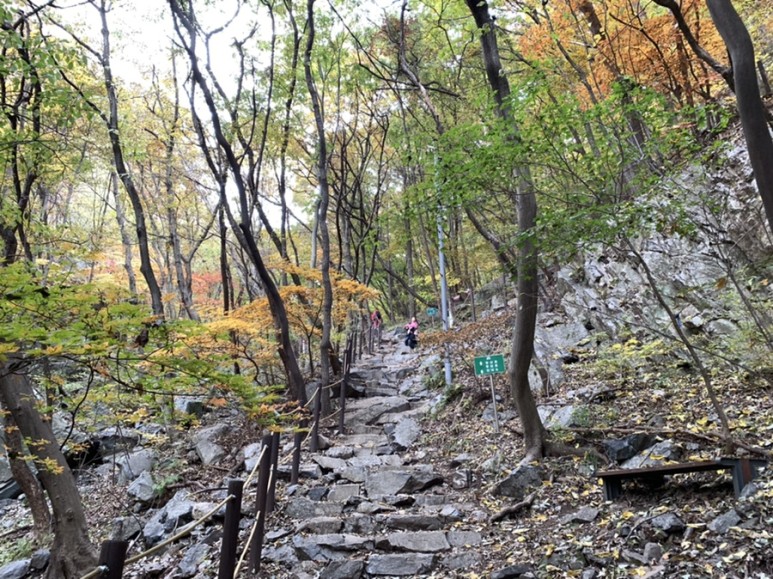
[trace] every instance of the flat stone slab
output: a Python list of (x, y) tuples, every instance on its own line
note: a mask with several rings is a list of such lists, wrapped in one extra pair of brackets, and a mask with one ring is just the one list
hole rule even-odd
[(410, 409), (410, 402), (406, 397), (400, 396), (383, 396), (381, 397), (372, 397), (354, 400), (347, 406), (346, 411), (345, 424), (349, 425), (362, 424), (373, 424), (384, 414), (400, 412)]
[(371, 555), (367, 564), (366, 570), (370, 575), (379, 576), (395, 576), (402, 577), (426, 574), (432, 571), (435, 564), (435, 556), (431, 554), (407, 553), (399, 554)]
[(303, 520), (323, 516), (337, 516), (341, 514), (344, 506), (340, 503), (335, 503), (323, 501), (314, 501), (304, 497), (299, 498), (295, 498), (289, 501), (286, 509), (286, 513), (290, 518)]
[(442, 529), (444, 525), (444, 521), (439, 516), (412, 514), (393, 514), (386, 517), (384, 523), (388, 528), (409, 531), (434, 531)]
[(298, 532), (306, 531), (310, 533), (319, 534), (334, 534), (339, 532), (343, 525), (343, 521), (341, 519), (334, 517), (323, 516), (319, 517), (315, 517), (302, 521), (297, 528)]
[(350, 498), (359, 496), (360, 492), (360, 484), (339, 484), (331, 486), (327, 495), (327, 500), (331, 502), (346, 502)]
[(443, 477), (433, 471), (429, 465), (420, 465), (415, 467), (384, 468), (377, 470), (370, 471), (364, 486), (369, 497), (391, 495), (408, 494), (424, 490), (430, 487), (443, 482)]
[(323, 471), (333, 471), (340, 470), (346, 468), (347, 464), (345, 460), (341, 458), (334, 458), (329, 456), (325, 456), (315, 455), (317, 456), (312, 456), (312, 460), (318, 464)]
[(390, 533), (377, 541), (376, 546), (381, 549), (407, 551), (425, 553), (433, 553), (450, 550), (451, 547), (444, 532), (440, 531), (418, 531), (416, 532), (400, 532)]
[(482, 537), (480, 533), (476, 531), (456, 530), (447, 532), (446, 537), (451, 547), (470, 547), (479, 545), (482, 541)]

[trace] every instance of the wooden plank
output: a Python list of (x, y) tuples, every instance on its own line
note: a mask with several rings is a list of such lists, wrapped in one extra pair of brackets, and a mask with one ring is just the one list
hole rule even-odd
[(606, 500), (612, 500), (622, 494), (622, 481), (632, 479), (663, 479), (665, 475), (682, 473), (723, 470), (731, 470), (735, 495), (739, 496), (745, 485), (753, 479), (759, 469), (768, 465), (766, 460), (742, 458), (724, 458), (718, 460), (687, 463), (668, 464), (636, 469), (622, 469), (597, 473), (603, 482)]

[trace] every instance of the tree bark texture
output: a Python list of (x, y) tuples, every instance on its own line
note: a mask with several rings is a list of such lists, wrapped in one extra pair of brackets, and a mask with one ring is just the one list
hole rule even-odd
[(328, 161), (326, 136), (324, 130), (324, 120), (321, 100), (314, 81), (311, 68), (311, 60), (315, 36), (314, 17), (314, 0), (307, 0), (307, 41), (304, 62), (304, 67), (306, 83), (312, 102), (317, 135), (317, 172), (319, 192), (319, 202), (317, 214), (318, 227), (322, 249), (322, 258), (320, 266), (323, 290), (322, 315), (322, 335), (320, 341), (320, 375), (321, 387), (319, 391), (321, 415), (326, 417), (330, 412), (330, 354), (332, 350), (331, 340), (333, 293), (330, 275), (330, 242), (327, 218), (329, 204)]
[(0, 401), (12, 417), (24, 439), (28, 441), (28, 448), (36, 463), (39, 477), (51, 504), (54, 539), (46, 577), (52, 579), (67, 579), (80, 577), (93, 568), (97, 561), (96, 552), (88, 537), (86, 519), (74, 477), (57, 443), (49, 422), (44, 421), (37, 407), (37, 401), (25, 368), (26, 364), (20, 356), (10, 356), (0, 370)]
[[(544, 455), (546, 434), (529, 383), (529, 369), (534, 352), (534, 340), (538, 303), (538, 252), (533, 236), (536, 224), (537, 203), (530, 172), (528, 166), (522, 165), (515, 168), (517, 180), (516, 202), (518, 229), (521, 236), (517, 265), (517, 305), (516, 320), (514, 325), (509, 373), (511, 395), (518, 411), (524, 432), (525, 460), (540, 458)], [(486, 2), (478, 0), (465, 0), (479, 29), (484, 65), (489, 83), (493, 91), (498, 113), (503, 120), (510, 125), (514, 140), (518, 138), (516, 125), (509, 105), (510, 89), (507, 77), (503, 74), (493, 22)]]
[(730, 0), (707, 0), (707, 5), (715, 25), (724, 41), (731, 59), (737, 106), (755, 179), (762, 201), (770, 230), (773, 232), (773, 144), (768, 127), (756, 74), (754, 50), (749, 33)]

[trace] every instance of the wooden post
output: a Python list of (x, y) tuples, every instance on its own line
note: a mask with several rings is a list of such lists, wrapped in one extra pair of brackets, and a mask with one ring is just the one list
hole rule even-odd
[(230, 480), (228, 486), (228, 494), (234, 497), (227, 503), (223, 532), (218, 579), (233, 579), (237, 559), (236, 555), (237, 551), (240, 519), (242, 502), (243, 481), (239, 480)]
[(122, 577), (124, 564), (128, 547), (128, 542), (124, 541), (109, 540), (102, 543), (98, 566), (107, 568), (100, 576), (101, 579), (121, 579)]
[(275, 509), (275, 497), (276, 483), (278, 476), (278, 460), (280, 440), (280, 432), (274, 432), (272, 436), (271, 457), (271, 474), (267, 497), (266, 511), (268, 515)]
[(271, 460), (270, 446), (272, 442), (272, 435), (263, 436), (262, 447), (266, 450), (262, 454), (260, 463), (257, 493), (256, 508), (257, 524), (250, 548), (250, 568), (253, 575), (259, 572), (262, 553), (263, 537), (265, 528), (267, 493), (270, 474)]
[[(294, 446), (292, 462), (291, 475), (290, 484), (297, 484), (299, 479), (299, 470), (301, 451), (302, 442), (304, 438), (304, 432), (296, 432), (294, 436)], [(302, 428), (305, 426), (305, 420), (298, 426)]]
[(310, 442), (310, 452), (317, 452), (319, 449), (319, 424), (321, 412), (322, 382), (319, 382), (316, 393), (316, 397), (314, 401), (312, 420), (313, 420)]

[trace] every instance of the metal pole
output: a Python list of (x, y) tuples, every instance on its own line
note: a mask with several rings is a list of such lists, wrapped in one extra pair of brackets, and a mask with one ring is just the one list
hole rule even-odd
[[(444, 332), (449, 331), (449, 317), (448, 290), (445, 259), (444, 252), (444, 238), (443, 223), (445, 210), (440, 200), (440, 187), (438, 175), (438, 155), (436, 147), (434, 151), (435, 175), (435, 185), (438, 198), (437, 229), (438, 237), (438, 250), (439, 268), (441, 280), (441, 312)], [(452, 383), (452, 376), (449, 350), (447, 342), (444, 341), (444, 366), (445, 382), (446, 386), (450, 387)]]
[(499, 433), (500, 430), (499, 427), (496, 396), (493, 381), (493, 375), (490, 374), (490, 385), (492, 400), (494, 417), (495, 433)]
[(230, 480), (228, 486), (228, 494), (234, 497), (227, 503), (223, 532), (218, 579), (233, 579), (236, 562), (236, 556), (238, 544), (239, 524), (241, 513), (243, 481), (239, 480)]

